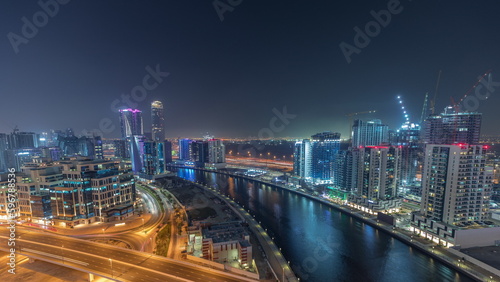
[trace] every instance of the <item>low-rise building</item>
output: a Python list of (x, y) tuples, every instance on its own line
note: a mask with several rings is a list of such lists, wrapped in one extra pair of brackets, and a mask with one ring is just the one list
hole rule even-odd
[(252, 263), (252, 247), (249, 241), (250, 239), (249, 235), (241, 224), (241, 222), (228, 222), (224, 223), (216, 224), (202, 230), (202, 255), (205, 259), (221, 263), (231, 262), (237, 260), (242, 266), (251, 265)]
[(470, 222), (465, 225), (458, 226), (444, 223), (425, 217), (418, 213), (414, 213), (412, 217), (410, 230), (417, 235), (422, 236), (436, 243), (446, 247), (465, 248), (486, 246), (499, 245), (500, 243), (500, 226), (494, 224), (494, 222), (488, 220), (481, 222)]

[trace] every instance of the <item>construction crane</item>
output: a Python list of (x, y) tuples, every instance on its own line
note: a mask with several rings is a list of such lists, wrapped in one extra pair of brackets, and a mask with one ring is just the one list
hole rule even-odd
[(375, 110), (369, 110), (371, 111), (358, 112), (347, 114), (345, 116), (349, 117), (353, 118), (352, 117), (357, 115), (366, 114), (374, 113), (377, 111)]
[(405, 124), (409, 124), (410, 123), (409, 119), (409, 115), (408, 114), (401, 98), (402, 97), (398, 95), (397, 98), (403, 112), (403, 115), (405, 119)]
[(431, 99), (430, 108), (431, 114), (434, 114), (435, 112), (435, 107), (436, 99), (439, 87), (440, 80), (442, 71), (440, 70), (438, 74), (438, 77), (434, 93), (434, 96), (432, 100)]
[(420, 125), (423, 125), (423, 123), (427, 117), (428, 101), (428, 91), (425, 95), (424, 102), (422, 109), (422, 111), (420, 121)]
[[(458, 114), (460, 111), (460, 105), (466, 98), (481, 82), (484, 78), (492, 72), (491, 68), (490, 70), (486, 71), (476, 82), (464, 95), (457, 103), (452, 96), (450, 97), (451, 103), (454, 109), (455, 114)], [(455, 117), (454, 127), (454, 131), (456, 132), (458, 127), (458, 119), (459, 118)], [(456, 137), (456, 134), (453, 135)], [(455, 139), (454, 142), (456, 141)]]
[(481, 82), (484, 78), (492, 72), (491, 68), (490, 70), (486, 71), (477, 81), (464, 95), (459, 101), (460, 102), (456, 103), (455, 102), (453, 98), (454, 97), (450, 97), (452, 103), (452, 107), (453, 105), (455, 109), (455, 113), (459, 111), (459, 106), (465, 99)]

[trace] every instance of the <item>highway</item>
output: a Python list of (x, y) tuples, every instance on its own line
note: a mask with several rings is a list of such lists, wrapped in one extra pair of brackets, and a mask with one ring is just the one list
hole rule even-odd
[[(154, 237), (159, 229), (157, 228), (160, 223), (165, 224), (168, 220), (168, 214), (171, 210), (163, 212), (161, 207), (162, 203), (158, 203), (149, 193), (145, 192), (143, 188), (137, 185), (137, 189), (140, 193), (140, 195), (145, 206), (146, 211), (150, 211), (150, 218), (144, 221), (144, 225), (138, 218), (131, 226), (116, 227), (112, 225), (106, 225), (102, 224), (80, 230), (75, 229), (66, 231), (65, 234), (72, 237), (89, 240), (106, 240), (110, 239), (125, 242), (133, 249), (148, 252), (153, 252), (154, 246)], [(103, 232), (102, 227), (105, 227)]]
[[(36, 256), (41, 259), (61, 264), (62, 263), (87, 271), (105, 275), (121, 281), (220, 281), (243, 281), (242, 277), (233, 276), (223, 272), (171, 260), (162, 257), (140, 252), (74, 238), (52, 234), (33, 232), (25, 232), (18, 230), (18, 239), (16, 243), (16, 248), (22, 254)], [(1, 230), (0, 235), (0, 248), (6, 249), (8, 230)]]
[(226, 156), (226, 162), (230, 165), (250, 167), (257, 168), (265, 168), (285, 172), (289, 172), (293, 170), (293, 162), (289, 161), (275, 160), (271, 160), (259, 158), (242, 157), (230, 156)]

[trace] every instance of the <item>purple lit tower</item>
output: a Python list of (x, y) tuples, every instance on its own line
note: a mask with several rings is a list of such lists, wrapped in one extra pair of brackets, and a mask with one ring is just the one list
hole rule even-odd
[(142, 111), (135, 109), (121, 109), (120, 112), (120, 118), (122, 138), (124, 139), (129, 138), (135, 135), (143, 135), (143, 126)]
[(139, 173), (142, 168), (142, 153), (143, 148), (142, 143), (144, 142), (142, 112), (136, 109), (120, 109), (120, 118), (122, 138), (129, 143), (129, 154), (131, 159), (132, 165), (132, 169), (134, 173)]

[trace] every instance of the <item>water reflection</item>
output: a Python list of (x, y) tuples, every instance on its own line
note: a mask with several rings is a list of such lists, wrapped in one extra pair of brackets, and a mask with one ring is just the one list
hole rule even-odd
[(442, 264), (411, 248), (388, 235), (374, 228), (322, 204), (283, 190), (251, 182), (244, 179), (234, 178), (210, 172), (195, 171), (191, 169), (180, 169), (177, 174), (183, 178), (215, 186), (222, 192), (231, 197), (251, 211), (257, 220), (262, 222), (262, 226), (268, 229), (270, 235), (275, 238), (276, 244), (283, 249), (283, 254), (291, 263), (292, 267), (302, 281), (415, 281), (473, 281)]

